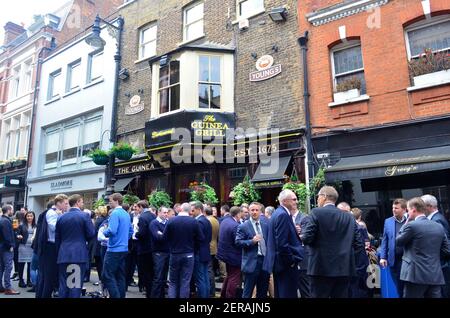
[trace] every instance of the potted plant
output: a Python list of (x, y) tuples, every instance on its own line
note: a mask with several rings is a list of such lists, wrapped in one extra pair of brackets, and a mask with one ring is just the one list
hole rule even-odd
[(251, 202), (255, 202), (259, 201), (261, 197), (258, 191), (250, 181), (248, 174), (242, 182), (236, 185), (231, 191), (230, 196), (233, 200), (233, 204), (238, 206), (244, 203), (250, 204)]
[(114, 154), (118, 159), (123, 160), (127, 160), (131, 159), (132, 155), (136, 153), (137, 153), (137, 149), (130, 145), (130, 144), (122, 142), (119, 142), (119, 143), (115, 145), (111, 148), (110, 152)]
[(411, 60), (408, 64), (410, 72), (414, 82), (414, 86), (418, 86), (437, 85), (437, 84), (450, 82), (450, 53), (445, 51), (441, 52), (433, 53), (431, 49), (425, 49), (424, 53), (420, 57), (416, 59)]
[(361, 84), (361, 80), (358, 78), (354, 76), (344, 80), (336, 85), (336, 91), (334, 94), (334, 102), (342, 102), (350, 100), (356, 98), (360, 96)]
[(150, 204), (151, 205), (158, 209), (162, 206), (166, 207), (170, 207), (172, 205), (172, 201), (168, 193), (164, 191), (154, 191), (148, 196), (148, 200)]
[(190, 190), (191, 188), (190, 196), (190, 200), (193, 201), (199, 201), (203, 203), (208, 203), (214, 205), (218, 203), (219, 201), (216, 194), (215, 190), (212, 187), (205, 183), (201, 183), (199, 184), (196, 182), (194, 182), (189, 185)]
[(93, 208), (94, 210), (101, 206), (105, 206), (107, 205), (106, 201), (102, 198), (98, 199), (93, 205)]
[(139, 197), (132, 194), (127, 194), (123, 196), (123, 203), (125, 204), (132, 205), (136, 203), (140, 200)]
[(298, 180), (294, 177), (282, 187), (283, 190), (288, 189), (292, 191), (296, 194), (298, 201), (300, 211), (304, 212), (308, 212), (306, 210), (306, 206), (307, 200), (309, 196), (309, 192), (308, 188), (304, 183), (298, 182)]
[(105, 151), (100, 149), (94, 149), (96, 150), (92, 150), (86, 155), (90, 158), (91, 158), (96, 165), (104, 165), (108, 164), (109, 160), (109, 156), (108, 152)]

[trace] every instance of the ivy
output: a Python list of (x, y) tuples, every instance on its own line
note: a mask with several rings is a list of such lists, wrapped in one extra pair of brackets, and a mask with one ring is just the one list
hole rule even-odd
[(98, 199), (93, 205), (93, 208), (94, 210), (101, 206), (105, 206), (107, 205), (105, 200), (102, 198)]
[(201, 183), (199, 184), (193, 183), (195, 184), (190, 185), (191, 192), (190, 193), (190, 200), (193, 201), (199, 201), (203, 203), (207, 203), (212, 205), (216, 205), (219, 201), (216, 193), (213, 187), (212, 187), (205, 183)]
[(125, 194), (123, 198), (123, 203), (126, 204), (130, 205), (130, 206), (136, 203), (140, 200), (139, 197), (132, 194)]
[(232, 190), (230, 196), (233, 200), (234, 205), (238, 206), (244, 203), (249, 204), (252, 202), (258, 202), (261, 198), (259, 191), (255, 188), (254, 184), (250, 182), (248, 175), (247, 175), (242, 182), (236, 185)]
[(172, 205), (172, 201), (168, 193), (164, 191), (154, 191), (148, 196), (148, 200), (150, 204), (151, 205), (158, 209), (162, 206), (167, 207), (171, 207)]
[(289, 182), (284, 185), (282, 190), (286, 190), (287, 189), (292, 191), (296, 194), (300, 211), (305, 212), (306, 210), (306, 206), (308, 198), (309, 192), (307, 187), (304, 183), (294, 182)]

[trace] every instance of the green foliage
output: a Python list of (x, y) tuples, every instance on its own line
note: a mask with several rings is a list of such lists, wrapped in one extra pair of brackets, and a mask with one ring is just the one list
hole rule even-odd
[(322, 188), (325, 184), (325, 170), (322, 168), (320, 168), (315, 176), (310, 181), (310, 188), (309, 190), (311, 194), (314, 198), (316, 197), (321, 187)]
[(258, 201), (262, 198), (259, 192), (250, 181), (248, 174), (242, 182), (236, 185), (232, 190), (230, 196), (233, 200), (234, 205), (238, 206), (244, 203), (250, 204), (252, 202)]
[(109, 155), (110, 154), (106, 151), (101, 149), (96, 148), (98, 149), (94, 149), (88, 152), (87, 156), (90, 158), (94, 159), (94, 157), (108, 157)]
[(138, 149), (127, 143), (121, 142), (119, 142), (112, 147), (110, 151), (111, 153), (115, 153), (124, 151), (128, 151), (133, 153), (134, 154), (138, 153)]
[(102, 198), (101, 198), (96, 201), (95, 202), (93, 205), (93, 209), (95, 210), (96, 209), (100, 206), (105, 206), (107, 205), (106, 201)]
[(172, 201), (168, 193), (164, 191), (154, 191), (148, 196), (148, 200), (150, 204), (151, 205), (158, 209), (162, 206), (167, 207), (171, 207), (172, 205)]
[(287, 189), (292, 191), (296, 194), (298, 201), (300, 211), (305, 212), (306, 212), (306, 205), (308, 198), (309, 192), (307, 187), (304, 183), (292, 182), (288, 182), (283, 186), (283, 190)]
[(123, 203), (126, 204), (131, 205), (136, 203), (140, 200), (139, 197), (132, 194), (125, 194), (123, 198)]
[(216, 193), (213, 187), (210, 186), (205, 183), (201, 183), (198, 185), (194, 185), (189, 187), (193, 190), (190, 193), (190, 200), (193, 201), (199, 201), (203, 203), (208, 203), (214, 205), (218, 203), (219, 201)]

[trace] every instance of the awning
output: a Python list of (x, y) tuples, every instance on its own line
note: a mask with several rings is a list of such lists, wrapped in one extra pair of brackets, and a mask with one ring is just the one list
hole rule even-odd
[(124, 191), (125, 187), (127, 187), (130, 182), (134, 179), (135, 179), (135, 177), (132, 177), (128, 178), (119, 179), (115, 182), (114, 187), (114, 191), (119, 192)]
[(336, 164), (332, 167), (326, 170), (326, 180), (330, 182), (354, 179), (365, 179), (385, 177), (390, 177), (413, 174), (437, 170), (450, 169), (450, 146), (441, 146), (443, 147), (426, 148), (388, 153), (383, 153), (363, 156), (359, 156), (343, 158)]
[(284, 176), (285, 174), (291, 159), (290, 155), (289, 157), (272, 157), (268, 160), (260, 163), (256, 171), (254, 176), (251, 181), (258, 188), (263, 188), (278, 187), (284, 185)]

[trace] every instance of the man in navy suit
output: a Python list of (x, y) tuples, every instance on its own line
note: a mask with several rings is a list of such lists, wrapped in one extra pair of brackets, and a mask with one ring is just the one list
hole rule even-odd
[[(307, 275), (308, 262), (309, 258), (309, 246), (303, 246), (303, 242), (302, 245), (304, 248), (304, 256), (303, 260), (299, 264), (300, 268), (298, 278), (298, 288), (300, 292), (300, 298), (311, 298), (310, 287), (311, 284), (309, 275)], [(291, 213), (293, 221), (296, 227), (297, 232), (300, 236), (301, 232), (301, 229), (306, 227), (310, 219), (308, 215), (301, 212), (297, 208), (297, 210)]]
[(150, 222), (149, 230), (151, 235), (152, 247), (153, 268), (154, 272), (151, 293), (151, 298), (164, 298), (164, 289), (167, 284), (167, 279), (169, 267), (169, 245), (167, 241), (163, 240), (163, 233), (164, 233), (168, 218), (168, 208), (161, 206), (158, 211), (158, 217)]
[(440, 259), (441, 255), (447, 259), (450, 257), (450, 246), (443, 227), (425, 217), (426, 206), (422, 199), (417, 197), (407, 201), (409, 220), (401, 229), (396, 239), (397, 246), (404, 246), (404, 253), (402, 259), (401, 280), (405, 281), (404, 294), (404, 298), (441, 298), (441, 285), (445, 285), (445, 281), (442, 272)]
[(267, 252), (266, 240), (268, 236), (268, 225), (261, 217), (261, 204), (254, 202), (249, 205), (250, 216), (249, 220), (238, 226), (235, 242), (237, 246), (242, 247), (242, 255), (241, 272), (244, 273), (244, 286), (242, 298), (251, 298), (253, 290), (256, 286), (257, 289), (256, 298), (266, 298), (269, 284), (269, 273), (268, 273), (262, 269), (264, 258)]
[(309, 260), (308, 273), (311, 277), (311, 296), (314, 298), (345, 298), (349, 297), (350, 278), (356, 275), (355, 262), (355, 255), (364, 251), (364, 241), (361, 240), (356, 221), (350, 213), (344, 213), (334, 205), (338, 198), (338, 193), (333, 187), (325, 186), (319, 190), (318, 199), (318, 208), (314, 208), (311, 212), (310, 217), (310, 221), (300, 235), (302, 242), (310, 247), (310, 256)]
[(82, 211), (84, 207), (83, 199), (80, 195), (76, 194), (69, 197), (69, 203), (70, 209), (59, 218), (56, 224), (55, 236), (55, 240), (57, 255), (57, 261), (59, 273), (59, 298), (80, 298), (87, 263), (89, 258), (87, 244), (90, 239), (95, 236), (95, 230), (89, 215)]
[(403, 294), (403, 283), (400, 279), (400, 275), (402, 263), (403, 248), (396, 245), (396, 238), (398, 235), (400, 228), (406, 223), (407, 217), (407, 204), (406, 200), (399, 198), (400, 199), (395, 199), (392, 206), (393, 216), (385, 220), (384, 225), (383, 236), (380, 249), (380, 266), (384, 267), (389, 266), (390, 271), (399, 296), (401, 299)]
[[(446, 234), (447, 238), (450, 238), (450, 228), (448, 222), (445, 218), (443, 214), (439, 212), (438, 207), (438, 203), (436, 197), (429, 195), (425, 195), (421, 197), (426, 205), (426, 209), (425, 214), (429, 220), (436, 222), (442, 225)], [(441, 266), (445, 281), (445, 286), (442, 286), (442, 297), (446, 298), (450, 298), (450, 265), (448, 261), (442, 258), (441, 259)]]
[(264, 261), (263, 269), (269, 273), (274, 272), (275, 298), (297, 298), (297, 287), (299, 264), (304, 259), (304, 250), (291, 217), (290, 212), (297, 209), (297, 198), (294, 192), (290, 190), (283, 190), (279, 195), (278, 199), (281, 204), (272, 215), (269, 223), (267, 245), (267, 254)]
[(208, 265), (211, 259), (210, 252), (210, 244), (212, 237), (212, 226), (208, 219), (204, 216), (204, 208), (202, 203), (198, 201), (191, 205), (192, 212), (195, 219), (199, 222), (200, 228), (203, 234), (203, 240), (199, 241), (197, 245), (195, 250), (194, 271), (194, 275), (195, 283), (197, 287), (197, 294), (198, 298), (209, 298), (209, 290), (210, 286), (208, 269)]

